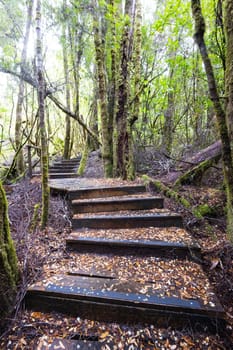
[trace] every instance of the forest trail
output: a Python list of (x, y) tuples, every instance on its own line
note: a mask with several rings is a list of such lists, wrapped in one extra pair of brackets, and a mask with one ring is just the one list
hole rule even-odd
[[(54, 162), (49, 168), (49, 178), (51, 179), (55, 179), (74, 178), (78, 176), (77, 173), (78, 167), (80, 163), (81, 157), (76, 157), (78, 158), (74, 158), (71, 160), (62, 160)], [(40, 176), (41, 174), (37, 172), (32, 175), (36, 176)]]
[[(74, 172), (72, 162), (65, 162), (55, 168), (58, 177), (50, 179), (51, 193), (65, 195), (70, 203), (72, 231), (66, 238), (67, 256), (67, 266), (58, 271), (47, 271), (42, 279), (29, 287), (25, 299), (26, 308), (39, 312), (55, 312), (96, 320), (114, 322), (152, 324), (161, 327), (172, 327), (181, 329), (189, 325), (195, 330), (205, 330), (210, 333), (220, 329), (224, 322), (224, 313), (201, 266), (200, 249), (189, 234), (183, 227), (182, 217), (178, 214), (172, 213), (164, 207), (164, 199), (150, 194), (142, 184), (118, 185), (107, 180), (72, 178), (60, 178), (60, 174), (67, 174), (67, 168)], [(106, 337), (93, 337), (82, 335), (72, 336), (72, 340), (54, 338), (53, 342), (48, 344), (43, 338), (37, 348), (41, 350), (50, 349), (109, 349), (113, 348), (114, 340), (106, 333)], [(149, 338), (146, 349), (155, 349)], [(60, 166), (65, 172), (57, 171)], [(140, 348), (136, 346), (131, 349)]]

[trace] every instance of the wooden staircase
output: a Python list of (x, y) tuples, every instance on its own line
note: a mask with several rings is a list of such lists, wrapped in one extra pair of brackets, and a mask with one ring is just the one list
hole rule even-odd
[[(49, 166), (49, 179), (53, 179), (76, 178), (78, 176), (77, 173), (81, 157), (76, 157), (78, 158), (73, 158), (69, 160), (62, 160), (54, 162), (53, 164)], [(39, 176), (42, 174), (39, 172), (37, 172), (32, 175), (34, 176)]]
[[(189, 266), (196, 266), (200, 279), (206, 284), (207, 279), (200, 265), (200, 249), (183, 228), (182, 217), (163, 208), (163, 199), (150, 195), (144, 186), (138, 185), (123, 186), (89, 187), (69, 179), (62, 184), (62, 180), (52, 181), (51, 188), (52, 193), (63, 193), (70, 200), (73, 215), (72, 220), (73, 232), (66, 238), (66, 245), (69, 250), (70, 254), (87, 254), (94, 258), (92, 266), (74, 267), (71, 271), (67, 266), (67, 274), (59, 273), (44, 279), (29, 287), (25, 299), (26, 307), (33, 310), (49, 312), (55, 311), (84, 318), (106, 321), (135, 323), (136, 322), (149, 323), (165, 327), (172, 326), (177, 328), (191, 325), (195, 329), (204, 327), (211, 332), (224, 326), (224, 312), (210, 286), (206, 292), (198, 292), (198, 287), (194, 298), (189, 292), (196, 285), (195, 276), (187, 273)], [(66, 349), (101, 349), (100, 341), (66, 340), (56, 339), (49, 349), (55, 349), (60, 341)], [(123, 263), (129, 259), (140, 258), (141, 265), (136, 268), (133, 275), (128, 279)], [(176, 266), (182, 275), (182, 284), (178, 283), (178, 276), (174, 276), (169, 270), (169, 262)], [(164, 263), (167, 267), (163, 270), (164, 287), (156, 273)], [(102, 258), (110, 262), (111, 269), (105, 269), (101, 262)], [(167, 230), (174, 233), (173, 239), (166, 238)], [(152, 267), (154, 272), (149, 279), (144, 278)], [(179, 237), (180, 232), (187, 237), (186, 241)], [(111, 263), (116, 256), (119, 263)], [(156, 240), (156, 234), (161, 238)], [(144, 277), (140, 276), (141, 270)]]

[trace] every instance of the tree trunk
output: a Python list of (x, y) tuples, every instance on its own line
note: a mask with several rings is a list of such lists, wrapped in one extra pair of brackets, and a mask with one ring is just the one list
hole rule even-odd
[(226, 116), (229, 132), (229, 136), (232, 143), (233, 140), (233, 60), (232, 62), (233, 54), (233, 26), (232, 21), (233, 5), (230, 0), (225, 2), (224, 20), (226, 36), (226, 62), (225, 83), (226, 105)]
[(48, 220), (49, 202), (49, 197), (48, 174), (48, 153), (47, 136), (45, 118), (45, 83), (43, 69), (42, 45), (41, 28), (41, 0), (37, 0), (36, 15), (36, 28), (37, 34), (36, 53), (37, 63), (38, 93), (39, 122), (40, 127), (41, 147), (41, 161), (42, 183), (42, 206), (41, 227), (45, 228)]
[(112, 164), (113, 168), (112, 171), (115, 175), (117, 166), (116, 153), (116, 136), (117, 136), (115, 132), (116, 128), (116, 119), (117, 97), (117, 84), (118, 66), (117, 43), (117, 39), (116, 41), (117, 35), (116, 26), (117, 10), (115, 0), (109, 0), (109, 7), (111, 15), (110, 24), (111, 46), (111, 70), (109, 80), (109, 101), (108, 105), (109, 121), (109, 126), (110, 132), (112, 136), (111, 140), (111, 144), (110, 146), (112, 150)]
[(170, 155), (172, 150), (173, 128), (173, 120), (174, 112), (175, 108), (174, 93), (172, 85), (173, 74), (174, 72), (173, 68), (170, 68), (169, 81), (170, 83), (169, 90), (167, 93), (167, 107), (164, 113), (164, 117), (163, 136), (163, 143), (162, 141), (163, 146), (162, 146), (166, 154)]
[(8, 209), (6, 195), (1, 183), (0, 181), (0, 301), (0, 312), (1, 318), (0, 323), (0, 327), (3, 325), (4, 319), (13, 309), (16, 292), (16, 285), (18, 277), (18, 273), (17, 262), (16, 254), (14, 246), (10, 233), (8, 218)]
[[(17, 170), (18, 174), (23, 173), (25, 166), (24, 161), (23, 150), (21, 147), (23, 134), (22, 131), (22, 115), (23, 111), (24, 91), (24, 80), (20, 78), (19, 84), (18, 99), (16, 108), (16, 112), (15, 135), (15, 141), (16, 151), (19, 150), (17, 158)], [(25, 33), (23, 44), (23, 47), (21, 55), (21, 62), (20, 69), (22, 76), (25, 69), (27, 56), (27, 50), (30, 31), (32, 19), (32, 15), (33, 7), (34, 0), (29, 0), (27, 3), (27, 17)]]
[[(217, 120), (219, 133), (222, 144), (222, 149), (223, 169), (227, 200), (227, 228), (230, 239), (233, 241), (233, 169), (231, 148), (226, 119), (226, 115), (222, 107), (217, 88), (213, 69), (204, 39), (205, 27), (205, 23), (201, 9), (200, 0), (192, 0), (192, 11), (195, 24), (195, 39), (200, 51), (205, 69), (208, 83), (210, 98), (212, 100)], [(231, 36), (229, 36), (229, 28), (232, 32), (232, 13), (227, 11), (232, 10), (232, 4), (230, 0), (225, 1), (225, 7), (227, 47), (227, 72), (231, 63), (229, 62), (233, 59), (229, 55), (232, 49), (228, 46), (231, 44)], [(232, 83), (232, 77), (226, 79), (226, 91), (229, 92), (229, 84)], [(229, 112), (227, 112), (227, 117), (229, 116)], [(228, 16), (230, 16), (227, 22)]]
[[(69, 75), (68, 64), (67, 49), (66, 45), (67, 39), (65, 24), (63, 24), (63, 40), (62, 44), (63, 50), (63, 57), (64, 73), (65, 79), (66, 99), (66, 105), (69, 110), (71, 106), (70, 85)], [(65, 133), (64, 148), (63, 155), (64, 159), (69, 159), (70, 152), (71, 134), (71, 121), (70, 117), (66, 114), (65, 125)]]
[(142, 67), (141, 62), (142, 40), (142, 33), (141, 29), (142, 21), (142, 9), (141, 0), (136, 0), (136, 5), (135, 32), (135, 36), (133, 52), (133, 58), (134, 74), (133, 79), (134, 79), (133, 83), (134, 87), (133, 96), (134, 94), (132, 110), (132, 115), (130, 118), (130, 123), (131, 127), (132, 127), (134, 123), (138, 120), (140, 111), (140, 106), (141, 74)]
[(97, 71), (99, 91), (100, 106), (101, 116), (101, 122), (102, 144), (102, 154), (104, 166), (104, 171), (105, 177), (112, 177), (113, 166), (112, 147), (112, 133), (111, 131), (112, 125), (109, 125), (109, 118), (107, 100), (106, 74), (105, 63), (105, 49), (104, 44), (105, 38), (100, 34), (104, 32), (100, 28), (100, 23), (98, 17), (98, 2), (95, 0), (93, 1), (94, 7), (93, 16), (94, 38), (95, 47), (96, 55)]
[(132, 152), (131, 143), (131, 127), (129, 121), (129, 106), (130, 84), (130, 76), (129, 65), (131, 57), (132, 51), (131, 44), (132, 28), (131, 17), (132, 19), (133, 1), (131, 0), (126, 0), (125, 5), (125, 22), (123, 31), (122, 35), (121, 46), (121, 61), (119, 82), (118, 97), (118, 103), (116, 116), (117, 136), (116, 154), (117, 156), (117, 173), (116, 175), (121, 177), (124, 179), (134, 179), (134, 171), (132, 161), (133, 156), (129, 153)]
[[(233, 9), (233, 4), (231, 0), (225, 0), (224, 17), (225, 21), (226, 45), (226, 72), (225, 87), (227, 102), (226, 115), (226, 119), (229, 126), (229, 133), (230, 141), (233, 141), (233, 23), (232, 19)], [(227, 203), (228, 225), (228, 236), (233, 243), (233, 174), (232, 157), (230, 158), (228, 156), (225, 166), (225, 170), (227, 198)], [(231, 166), (232, 167), (228, 168), (228, 164), (231, 160)], [(229, 152), (230, 145), (225, 151), (225, 152)]]

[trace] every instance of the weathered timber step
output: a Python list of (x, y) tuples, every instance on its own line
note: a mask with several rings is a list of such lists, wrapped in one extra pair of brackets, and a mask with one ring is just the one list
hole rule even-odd
[(52, 166), (57, 167), (65, 167), (63, 168), (68, 167), (75, 167), (79, 165), (81, 163), (78, 161), (74, 162), (67, 163), (69, 162), (63, 163), (53, 163)]
[(53, 167), (49, 168), (49, 173), (76, 173), (76, 170), (78, 169), (74, 168), (51, 168)]
[(68, 173), (64, 172), (60, 173), (56, 172), (57, 173), (49, 173), (49, 178), (54, 179), (70, 178), (74, 178), (78, 177), (78, 174), (76, 173)]
[(26, 295), (25, 302), (28, 309), (38, 310), (46, 312), (50, 312), (55, 311), (67, 314), (104, 321), (122, 322), (152, 322), (161, 325), (172, 325), (178, 327), (188, 323), (203, 323), (207, 326), (212, 327), (218, 327), (220, 322), (224, 320), (224, 313), (222, 308), (216, 299), (214, 306), (205, 305), (199, 300), (193, 300), (183, 299), (176, 297), (162, 297), (147, 289), (147, 294), (143, 294), (138, 291), (144, 286), (136, 283), (113, 279), (79, 276), (59, 275), (47, 280), (43, 280), (43, 284), (39, 283), (31, 286), (28, 290)]
[(74, 340), (62, 339), (56, 338), (58, 339), (54, 339), (52, 343), (44, 339), (40, 340), (38, 345), (37, 350), (84, 350), (99, 350), (103, 349), (104, 342), (101, 342), (93, 340)]
[(121, 196), (137, 194), (146, 193), (146, 188), (142, 185), (119, 186), (111, 187), (90, 187), (88, 188), (76, 185), (80, 189), (69, 189), (72, 187), (72, 183), (67, 184), (64, 180), (64, 185), (61, 183), (53, 183), (50, 185), (51, 193), (55, 195), (67, 195), (70, 200), (80, 199), (84, 199), (103, 198), (108, 197)]
[(54, 165), (56, 164), (54, 164), (50, 166), (50, 170), (51, 168), (58, 169), (75, 169), (77, 168), (79, 164), (78, 163), (76, 164), (71, 165), (73, 164), (69, 165), (68, 163), (67, 165), (61, 164)]
[(163, 204), (164, 202), (163, 198), (155, 197), (143, 198), (131, 198), (104, 200), (100, 200), (84, 201), (80, 202), (76, 200), (72, 200), (72, 213), (92, 213), (113, 211), (128, 210), (134, 210), (159, 208), (163, 208)]
[(188, 245), (181, 243), (173, 243), (161, 241), (133, 240), (120, 240), (101, 238), (95, 238), (89, 237), (85, 238), (76, 236), (72, 234), (66, 238), (66, 246), (80, 252), (85, 252), (106, 253), (111, 253), (127, 255), (136, 255), (164, 257), (183, 258), (181, 259), (191, 258), (199, 261), (201, 257), (201, 253), (200, 248), (196, 245)]
[(179, 227), (183, 227), (183, 223), (182, 218), (179, 214), (170, 214), (162, 213), (160, 214), (134, 215), (126, 216), (120, 215), (116, 216), (104, 215), (88, 217), (76, 218), (74, 217), (72, 220), (72, 225), (73, 229), (77, 229), (87, 227), (85, 228), (104, 229), (110, 229), (125, 228), (148, 227), (172, 227), (170, 226)]
[(143, 193), (147, 192), (145, 186), (141, 185), (131, 185), (129, 186), (117, 186), (113, 187), (87, 188), (81, 188), (78, 190), (72, 190), (68, 191), (69, 196), (71, 200), (76, 199), (81, 199), (100, 198), (118, 196), (130, 195), (132, 194)]
[(56, 162), (65, 163), (63, 164), (68, 163), (72, 163), (79, 162), (81, 160), (81, 156), (78, 157), (69, 159), (62, 159), (59, 161)]

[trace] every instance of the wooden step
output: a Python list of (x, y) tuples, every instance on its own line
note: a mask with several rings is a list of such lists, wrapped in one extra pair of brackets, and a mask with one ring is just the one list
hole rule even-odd
[[(56, 338), (58, 339), (54, 339), (52, 343), (42, 338), (39, 342), (38, 347), (37, 345), (37, 350), (99, 350), (103, 349), (103, 342), (98, 341), (94, 340), (90, 340), (86, 336), (87, 340), (62, 339)], [(82, 338), (81, 334), (79, 338)]]
[(121, 186), (103, 187), (87, 187), (82, 183), (81, 178), (79, 183), (73, 185), (71, 181), (64, 180), (64, 181), (58, 179), (58, 181), (53, 181), (50, 185), (50, 189), (52, 194), (57, 195), (63, 195), (68, 196), (70, 200), (81, 199), (105, 198), (108, 197), (121, 196), (138, 194), (142, 193), (146, 193), (146, 188), (142, 185)]
[(159, 208), (163, 208), (163, 204), (164, 202), (163, 198), (157, 197), (147, 197), (143, 198), (131, 198), (104, 200), (81, 201), (75, 200), (72, 201), (72, 213), (86, 213), (91, 212), (89, 213), (106, 212), (110, 211), (131, 210), (138, 210), (142, 209), (143, 210), (148, 209)]
[(57, 172), (55, 173), (50, 173), (49, 176), (50, 179), (57, 179), (70, 178), (74, 178), (78, 177), (78, 174), (76, 173), (61, 173)]
[(67, 164), (67, 165), (62, 164), (58, 164), (56, 165), (54, 164), (50, 166), (50, 170), (51, 168), (58, 169), (75, 169), (77, 168), (79, 164), (75, 164), (71, 165)]
[(146, 295), (143, 289), (143, 285), (136, 282), (124, 281), (115, 279), (80, 276), (58, 275), (33, 285), (28, 289), (25, 300), (26, 306), (29, 309), (38, 310), (46, 312), (56, 311), (71, 315), (104, 321), (122, 322), (150, 322), (162, 325), (187, 325), (187, 323), (203, 323), (209, 327), (219, 327), (218, 321), (224, 320), (224, 313), (222, 307), (216, 299), (213, 305), (204, 305), (201, 300), (182, 299), (177, 297), (161, 297), (147, 288)]
[(55, 166), (59, 165), (57, 166), (62, 165), (67, 166), (78, 165), (80, 163), (80, 159), (76, 160), (65, 160), (53, 162), (53, 165)]
[(200, 247), (196, 245), (188, 245), (181, 243), (173, 243), (161, 241), (131, 240), (120, 240), (101, 238), (86, 237), (86, 238), (81, 237), (77, 237), (77, 235), (72, 234), (67, 237), (66, 242), (67, 247), (74, 249), (79, 252), (92, 252), (106, 254), (104, 253), (109, 253), (125, 255), (150, 256), (164, 257), (184, 259), (188, 258), (193, 260), (200, 261), (201, 255)]
[(49, 173), (75, 173), (77, 172), (77, 168), (56, 168), (50, 167), (49, 169)]
[(147, 192), (145, 186), (141, 185), (133, 185), (127, 186), (123, 186), (101, 187), (97, 188), (93, 187), (94, 188), (81, 188), (78, 190), (70, 190), (68, 193), (71, 200), (76, 199), (82, 199), (99, 198), (110, 197), (119, 196), (130, 195), (139, 193), (143, 193)]
[(170, 226), (179, 227), (183, 227), (183, 223), (182, 216), (178, 214), (166, 213), (155, 214), (151, 214), (143, 215), (114, 215), (116, 216), (105, 215), (77, 218), (74, 217), (72, 220), (72, 225), (73, 229), (78, 229), (86, 227), (86, 228), (101, 229), (108, 229), (125, 228), (148, 227), (172, 227)]

